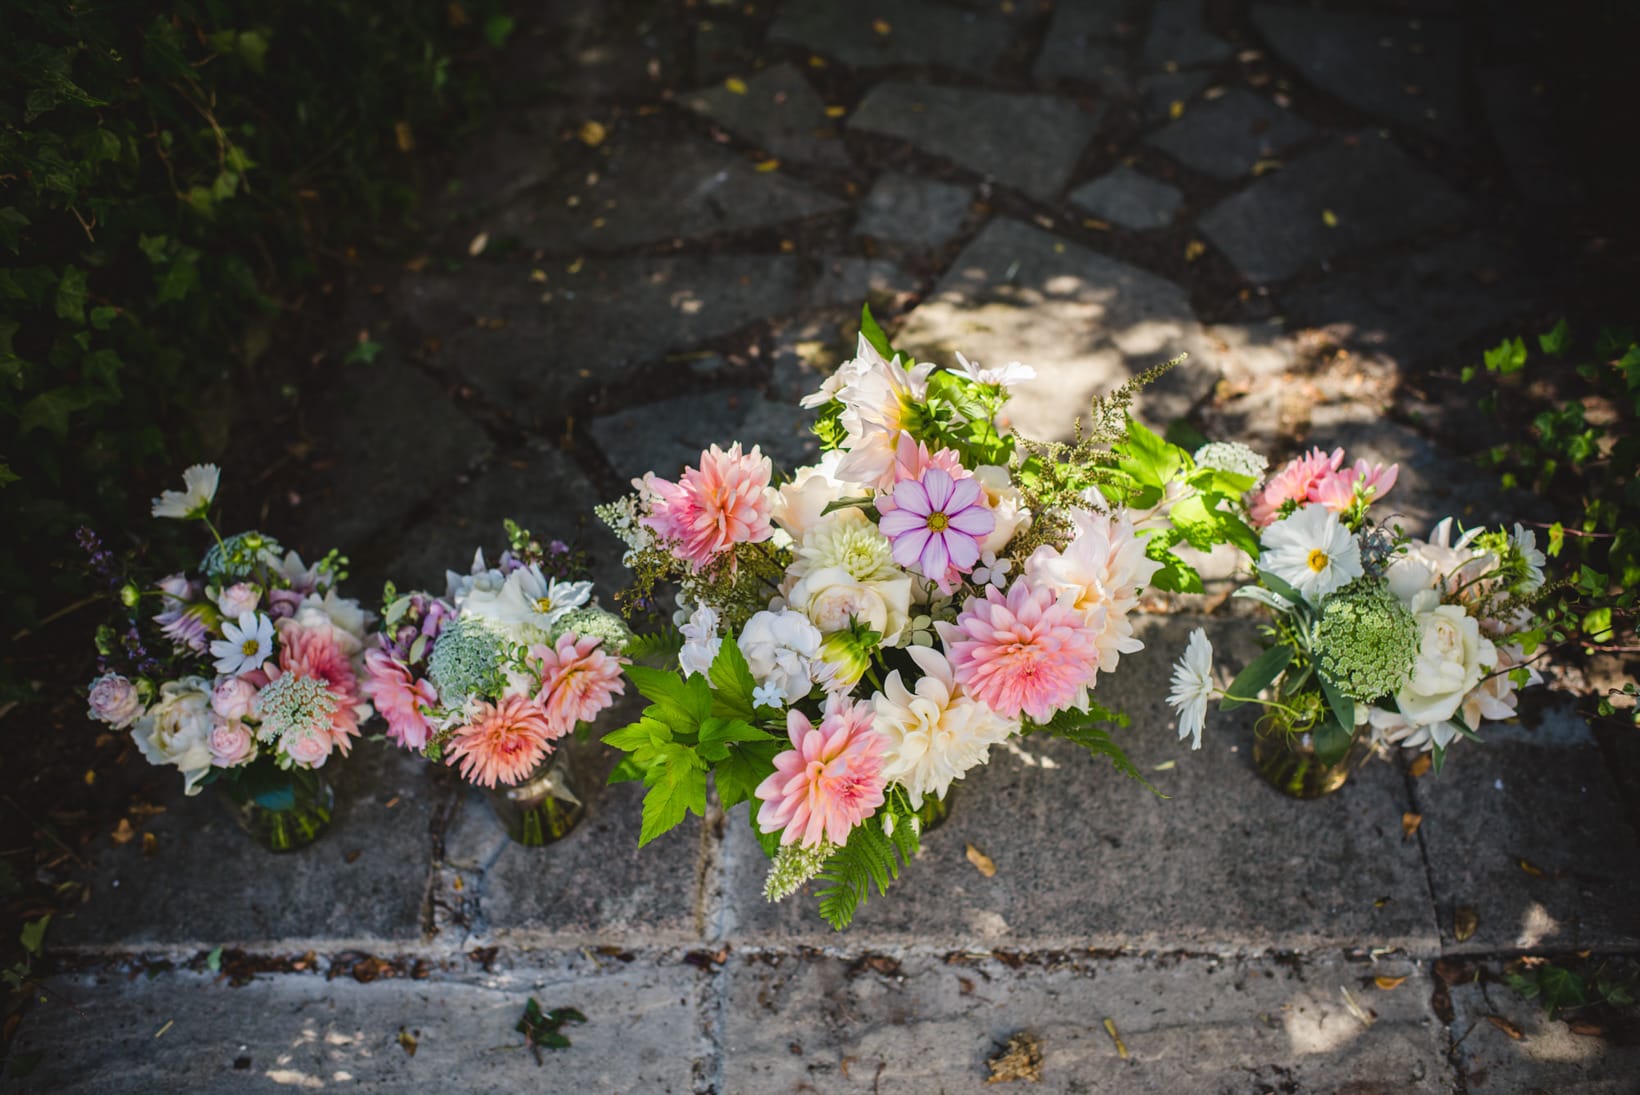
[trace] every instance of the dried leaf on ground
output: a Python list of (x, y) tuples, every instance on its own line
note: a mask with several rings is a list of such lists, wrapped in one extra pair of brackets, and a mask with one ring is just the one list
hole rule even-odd
[(1410, 839), (1419, 829), (1423, 819), (1421, 814), (1406, 812), (1402, 816), (1401, 822), (1405, 838)]
[(1494, 1015), (1486, 1015), (1487, 1020), (1514, 1040), (1524, 1040), (1525, 1036), (1521, 1030), (1508, 1020), (1500, 1016)]
[(1374, 984), (1381, 990), (1392, 990), (1398, 987), (1407, 980), (1409, 975), (1404, 975), (1399, 977), (1379, 976), (1374, 978)]
[(968, 861), (984, 876), (988, 878), (993, 877), (996, 873), (996, 867), (993, 860), (969, 842), (966, 846), (965, 854)]
[(418, 1046), (417, 1037), (401, 1026), (397, 1035), (397, 1040), (408, 1056), (414, 1057)]
[(111, 839), (118, 845), (123, 845), (135, 838), (136, 832), (128, 819), (122, 818), (111, 835)]
[(1107, 1033), (1111, 1038), (1120, 1059), (1125, 1060), (1129, 1059), (1129, 1052), (1118, 1032), (1113, 1018), (1106, 1017), (1103, 1021), (1103, 1025)]
[(1454, 911), (1453, 930), (1456, 942), (1465, 942), (1473, 937), (1478, 928), (1478, 915), (1474, 906), (1465, 905), (1457, 907)]
[(1001, 1052), (988, 1059), (987, 1064), (991, 1072), (986, 1083), (1008, 1082), (1019, 1080), (1035, 1083), (1041, 1081), (1043, 1060), (1040, 1040), (1028, 1031), (1021, 1031), (1011, 1036)]
[(1409, 774), (1415, 778), (1425, 775), (1432, 768), (1432, 757), (1428, 754), (1422, 754), (1410, 763)]
[(579, 129), (577, 133), (578, 138), (581, 142), (589, 147), (595, 147), (601, 144), (607, 138), (608, 132), (605, 126), (596, 121), (587, 120)]

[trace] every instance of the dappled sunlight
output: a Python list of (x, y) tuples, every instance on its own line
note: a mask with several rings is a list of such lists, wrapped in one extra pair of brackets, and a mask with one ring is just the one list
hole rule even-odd
[(1560, 933), (1562, 925), (1539, 903), (1535, 901), (1530, 904), (1523, 918), (1522, 929), (1515, 942), (1516, 946), (1526, 949), (1536, 948), (1547, 938)]
[(276, 1084), (307, 1089), (321, 1089), (326, 1086), (322, 1079), (293, 1069), (282, 1068), (265, 1071), (264, 1076)]
[(1340, 986), (1341, 999), (1337, 1003), (1318, 999), (1310, 993), (1302, 993), (1283, 1009), (1283, 1024), (1291, 1052), (1298, 1055), (1334, 1053), (1354, 1042), (1368, 1030), (1368, 1025), (1349, 1005), (1348, 990)]
[(1047, 770), (1058, 769), (1059, 765), (1053, 758), (1044, 754), (1033, 753), (1027, 750), (1015, 738), (1010, 738), (1003, 741), (1000, 745), (1023, 764), (1030, 767), (1037, 767)]

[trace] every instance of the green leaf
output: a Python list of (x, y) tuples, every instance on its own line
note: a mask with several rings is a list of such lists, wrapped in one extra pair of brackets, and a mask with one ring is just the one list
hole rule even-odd
[(1162, 490), (1185, 466), (1187, 456), (1182, 449), (1169, 443), (1130, 416), (1127, 420), (1127, 439), (1112, 448), (1120, 457), (1120, 466), (1127, 471), (1141, 484)]
[(1324, 673), (1317, 671), (1317, 677), (1329, 708), (1341, 727), (1348, 728), (1352, 734), (1355, 723), (1354, 703), (1350, 697), (1339, 690)]
[(688, 813), (704, 816), (706, 801), (706, 767), (692, 748), (671, 742), (659, 747), (656, 761), (646, 772), (645, 781), (650, 787), (644, 798), (639, 843), (640, 848), (680, 824)]
[(1303, 606), (1307, 603), (1303, 595), (1294, 587), (1282, 579), (1267, 571), (1260, 570), (1258, 574), (1261, 582), (1269, 589), (1297, 606)]
[(498, 49), (503, 48), (515, 27), (515, 20), (511, 17), (497, 12), (486, 18), (483, 24), (483, 33), (486, 40), (491, 47)]
[(64, 269), (58, 282), (55, 304), (56, 315), (61, 318), (82, 327), (85, 322), (85, 309), (87, 297), (87, 272), (71, 264)]
[(716, 764), (713, 769), (713, 777), (720, 801), (725, 809), (753, 798), (756, 787), (774, 771), (774, 757), (786, 747), (780, 739), (741, 743), (730, 749), (726, 758)]
[(1287, 667), (1293, 656), (1293, 649), (1285, 644), (1277, 644), (1268, 648), (1242, 670), (1232, 682), (1219, 706), (1221, 712), (1232, 710), (1248, 702), (1277, 678)]
[(1526, 365), (1527, 353), (1523, 338), (1517, 337), (1513, 339), (1505, 339), (1498, 346), (1484, 352), (1484, 360), (1487, 370), (1504, 375), (1519, 371)]
[(1585, 635), (1590, 642), (1599, 643), (1610, 643), (1614, 635), (1612, 623), (1612, 609), (1609, 604), (1592, 610), (1583, 615), (1582, 626)]
[(1354, 732), (1345, 729), (1332, 719), (1328, 718), (1318, 723), (1313, 732), (1314, 744), (1317, 759), (1327, 765), (1337, 764), (1347, 756)]
[(919, 838), (909, 819), (897, 814), (893, 837), (884, 836), (881, 819), (890, 808), (886, 802), (885, 807), (850, 831), (848, 842), (832, 855), (818, 878), (821, 916), (836, 930), (841, 931), (849, 925), (858, 906), (867, 900), (873, 885), (881, 896), (899, 876), (903, 862), (908, 863), (917, 851)]
[(679, 734), (695, 734), (701, 722), (712, 715), (713, 703), (712, 691), (706, 680), (693, 674), (686, 680), (680, 679), (676, 673), (630, 664), (624, 671), (643, 696), (652, 701), (653, 706), (645, 712), (663, 721)]
[(368, 339), (355, 342), (343, 359), (342, 364), (347, 365), (360, 364), (369, 365), (378, 357), (383, 348), (381, 343)]
[(1539, 345), (1544, 352), (1553, 355), (1560, 355), (1567, 349), (1570, 339), (1570, 330), (1566, 319), (1562, 317), (1551, 330), (1538, 336)]
[(1542, 1002), (1552, 1018), (1561, 1009), (1585, 1006), (1588, 1002), (1584, 980), (1574, 972), (1552, 965), (1547, 965), (1538, 970), (1537, 979), (1542, 991)]
[(160, 282), (157, 299), (160, 304), (184, 300), (201, 284), (196, 262), (197, 253), (189, 249), (175, 259)]
[(711, 685), (715, 691), (714, 712), (733, 718), (750, 721), (756, 717), (753, 694), (757, 685), (744, 656), (732, 638), (726, 638), (721, 644), (718, 652), (708, 670)]
[(269, 43), (265, 35), (256, 31), (244, 31), (237, 36), (236, 49), (239, 56), (253, 72), (261, 75), (264, 71), (265, 56), (269, 47)]
[(20, 935), (20, 942), (26, 952), (31, 955), (37, 955), (41, 952), (46, 931), (52, 917), (48, 915), (24, 923)]
[(1038, 725), (1027, 724), (1026, 733), (1039, 732), (1068, 741), (1084, 748), (1093, 756), (1102, 756), (1108, 759), (1116, 770), (1137, 782), (1159, 798), (1169, 798), (1149, 782), (1141, 770), (1115, 741), (1107, 730), (1097, 725), (1098, 721), (1111, 722), (1124, 726), (1129, 724), (1128, 716), (1116, 714), (1094, 704), (1094, 709), (1086, 714), (1072, 710), (1061, 711), (1046, 724)]
[(14, 472), (5, 461), (0, 461), (0, 487), (4, 487), (12, 483), (21, 481), (21, 477)]
[(1552, 524), (1548, 531), (1546, 551), (1549, 557), (1558, 558), (1564, 546), (1565, 532), (1562, 523), (1557, 521)]
[(648, 747), (655, 747), (670, 741), (672, 737), (670, 728), (657, 720), (646, 717), (606, 734), (601, 740), (607, 745), (628, 752), (633, 752)]
[(220, 972), (222, 963), (223, 947), (220, 945), (215, 948), (207, 955), (206, 962), (207, 968), (213, 972)]
[(1150, 588), (1167, 592), (1200, 593), (1204, 591), (1204, 586), (1198, 572), (1170, 549), (1167, 539), (1161, 535), (1153, 535), (1146, 541), (1146, 554), (1149, 559), (1162, 563), (1162, 568), (1154, 573), (1149, 584)]
[(861, 334), (873, 348), (886, 359), (892, 360), (895, 355), (888, 338), (883, 330), (874, 318), (868, 305), (862, 304)]

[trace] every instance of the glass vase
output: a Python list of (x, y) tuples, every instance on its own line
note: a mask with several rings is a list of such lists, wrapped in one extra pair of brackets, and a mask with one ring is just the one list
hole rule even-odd
[(919, 835), (924, 836), (945, 823), (951, 812), (955, 789), (954, 785), (948, 788), (943, 799), (930, 794), (925, 796), (921, 807), (915, 811), (919, 824)]
[(225, 804), (241, 829), (266, 850), (276, 853), (295, 851), (312, 843), (328, 830), (332, 822), (335, 796), (333, 789), (322, 770), (301, 768), (281, 769), (272, 758), (262, 757), (218, 780), (217, 784)]
[(1273, 715), (1260, 721), (1253, 749), (1254, 765), (1266, 782), (1288, 796), (1300, 799), (1319, 798), (1339, 790), (1370, 755), (1372, 747), (1364, 734), (1355, 733), (1343, 758), (1334, 764), (1326, 764), (1317, 756), (1312, 733), (1293, 732), (1285, 720)]
[(584, 814), (584, 804), (573, 786), (573, 773), (567, 749), (557, 748), (550, 754), (520, 783), (512, 786), (500, 785), (482, 790), (493, 813), (513, 841), (526, 846), (544, 846), (562, 838), (572, 830)]

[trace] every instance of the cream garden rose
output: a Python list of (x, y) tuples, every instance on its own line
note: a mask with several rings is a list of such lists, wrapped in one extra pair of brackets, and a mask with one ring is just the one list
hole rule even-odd
[(1410, 606), (1419, 627), (1418, 654), (1407, 682), (1395, 697), (1402, 716), (1415, 725), (1442, 723), (1452, 718), (1465, 698), (1487, 672), (1497, 664), (1498, 657), (1494, 644), (1481, 633), (1478, 622), (1460, 606), (1440, 604), (1437, 592), (1428, 589), (1415, 595)]
[(828, 567), (807, 573), (788, 593), (787, 602), (791, 609), (801, 612), (824, 634), (831, 634), (849, 627), (852, 622), (865, 625), (881, 634), (883, 645), (893, 646), (899, 643), (909, 621), (912, 582), (908, 574), (882, 581), (860, 581), (843, 567)]
[(190, 795), (199, 793), (199, 781), (211, 770), (213, 757), (209, 744), (213, 723), (211, 700), (211, 683), (203, 678), (190, 676), (164, 683), (157, 702), (132, 726), (132, 738), (145, 758), (152, 764), (176, 766), (185, 776), (185, 792)]

